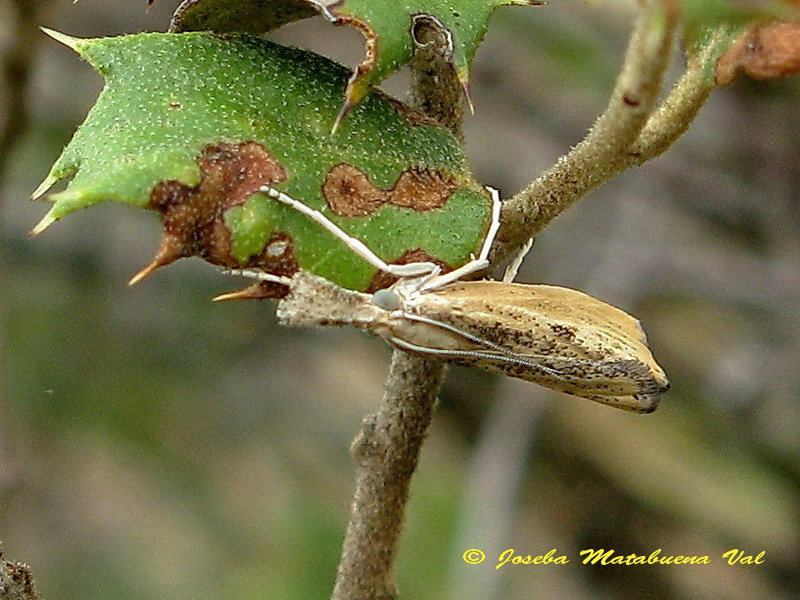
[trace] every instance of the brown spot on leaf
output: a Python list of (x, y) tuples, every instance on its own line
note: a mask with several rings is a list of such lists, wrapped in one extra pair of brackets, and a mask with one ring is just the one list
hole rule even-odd
[[(252, 258), (245, 266), (250, 269), (260, 269), (264, 272), (289, 278), (300, 269), (294, 254), (292, 240), (285, 232), (275, 232), (260, 255)], [(281, 283), (266, 281), (260, 281), (252, 285), (237, 291), (226, 293), (214, 298), (215, 301), (277, 299), (285, 297), (289, 292), (289, 288)]]
[(458, 187), (452, 175), (439, 171), (413, 168), (403, 172), (391, 194), (390, 203), (398, 207), (409, 208), (418, 211), (426, 211), (444, 206), (450, 196)]
[(222, 143), (206, 145), (198, 159), (201, 175), (200, 183), (193, 187), (174, 180), (159, 182), (151, 192), (148, 208), (159, 211), (164, 228), (161, 246), (154, 260), (132, 279), (130, 283), (137, 283), (156, 270), (182, 257), (198, 256), (213, 264), (229, 267), (244, 267), (231, 254), (230, 232), (224, 220), (225, 211), (242, 203), (263, 185), (271, 185), (286, 180), (286, 170), (264, 147), (254, 142), (236, 144)]
[(431, 126), (442, 125), (441, 121), (435, 119), (418, 110), (413, 109), (406, 104), (390, 96), (384, 94), (379, 90), (374, 90), (374, 94), (383, 96), (383, 99), (389, 102), (395, 109), (406, 121), (410, 126)]
[(322, 190), (323, 195), (334, 214), (346, 217), (368, 216), (378, 210), (380, 206), (388, 201), (388, 193), (372, 184), (364, 173), (355, 167), (345, 163), (339, 163), (330, 170), (326, 175)]
[(290, 277), (296, 273), (300, 268), (295, 256), (291, 237), (287, 234), (283, 232), (274, 232), (272, 236), (260, 254), (252, 258), (248, 263), (247, 268), (260, 268), (265, 272), (280, 276)]
[(767, 24), (753, 26), (737, 39), (719, 59), (716, 66), (715, 79), (716, 83), (721, 86), (730, 85), (741, 72), (756, 79), (768, 79), (786, 76), (800, 72), (800, 22), (776, 21)]
[(443, 207), (458, 185), (454, 176), (447, 172), (413, 167), (403, 172), (392, 189), (384, 190), (374, 185), (368, 178), (366, 174), (354, 166), (346, 163), (339, 163), (330, 170), (326, 176), (322, 191), (328, 205), (335, 215), (347, 217), (369, 216), (386, 203), (420, 212)]
[(225, 143), (206, 146), (198, 161), (204, 177), (199, 186), (204, 193), (215, 193), (225, 199), (225, 209), (241, 204), (262, 186), (275, 184), (286, 180), (287, 175), (286, 170), (270, 153), (266, 148), (254, 142), (247, 142), (236, 145)]
[[(429, 262), (434, 263), (440, 266), (443, 273), (450, 271), (452, 268), (444, 262), (433, 257), (420, 248), (407, 251), (397, 260), (391, 261), (392, 264), (407, 264), (417, 262)], [(382, 271), (378, 271), (371, 280), (365, 292), (372, 293), (390, 286), (398, 280), (398, 277), (389, 274)]]

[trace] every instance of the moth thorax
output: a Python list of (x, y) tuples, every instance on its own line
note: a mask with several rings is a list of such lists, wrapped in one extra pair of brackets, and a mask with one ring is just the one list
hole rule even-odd
[(400, 312), (395, 312), (385, 321), (386, 330), (378, 334), (388, 339), (395, 338), (412, 345), (431, 350), (432, 352), (457, 350), (462, 351), (474, 349), (474, 344), (456, 331), (443, 327), (434, 320), (419, 321), (414, 319), (415, 314)]

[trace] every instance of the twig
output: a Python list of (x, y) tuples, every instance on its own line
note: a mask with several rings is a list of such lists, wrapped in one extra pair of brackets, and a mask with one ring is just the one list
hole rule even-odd
[(527, 188), (504, 203), (503, 224), (495, 249), (497, 260), (506, 257), (575, 202), (627, 168), (625, 157), (645, 126), (658, 98), (665, 72), (669, 66), (678, 19), (677, 8), (672, 1), (649, 0), (645, 4), (633, 30), (625, 58), (607, 109), (582, 141)]
[[(403, 527), (411, 480), (417, 465), (423, 441), (431, 422), (438, 393), (444, 378), (445, 367), (442, 362), (410, 355), (396, 349), (392, 355), (390, 370), (379, 412), (365, 418), (351, 450), (357, 462), (356, 488), (332, 600), (394, 600), (397, 596), (394, 574), (394, 561)], [(463, 115), (461, 88), (451, 65), (447, 62), (448, 38), (432, 19), (416, 23), (414, 32), (417, 40), (425, 45), (419, 48), (411, 65), (414, 80), (412, 98), (417, 108), (447, 125), (458, 136)]]
[(422, 443), (430, 424), (437, 395), (444, 374), (443, 363), (394, 351), (390, 370), (379, 412), (364, 419), (361, 432), (353, 444), (352, 451), (358, 463), (356, 490), (352, 507), (352, 517), (346, 533), (336, 585), (332, 596), (333, 600), (393, 600), (397, 595), (394, 579), (393, 565), (403, 524), (411, 479), (416, 468)]
[[(708, 37), (706, 44), (690, 56), (685, 73), (660, 105), (658, 100), (672, 54), (678, 22), (678, 7), (675, 0), (646, 0), (634, 30), (609, 105), (584, 140), (523, 191), (504, 203), (501, 231), (492, 253), (494, 263), (509, 255), (580, 198), (628, 168), (639, 165), (663, 152), (687, 129), (715, 85), (709, 68), (730, 39), (727, 31), (720, 30)], [(332, 600), (390, 600), (396, 598), (393, 569), (411, 479), (444, 373), (442, 364), (395, 351), (380, 413), (366, 418), (353, 448), (358, 464), (357, 490)], [(436, 23), (424, 23), (430, 30), (421, 31), (419, 39), (435, 41), (423, 48), (412, 65), (415, 104), (459, 134), (463, 107), (455, 87), (460, 85), (445, 59), (446, 36), (437, 35)]]
[(717, 59), (730, 44), (736, 29), (731, 27), (721, 27), (709, 33), (705, 43), (689, 54), (686, 70), (665, 99), (652, 114), (641, 131), (636, 142), (631, 146), (627, 154), (625, 168), (637, 166), (662, 154), (687, 130), (715, 87), (713, 70)]
[[(14, 25), (10, 43), (0, 58), (0, 81), (2, 85), (2, 98), (0, 102), (0, 191), (3, 187), (13, 150), (27, 126), (29, 113), (25, 99), (31, 72), (32, 63), (39, 40), (38, 22), (50, 1), (40, 0), (16, 0), (8, 3), (13, 15), (11, 20)], [(7, 389), (4, 373), (0, 372), (0, 456), (0, 508), (8, 505), (7, 498), (19, 483), (20, 474), (19, 465), (12, 457), (14, 453), (10, 452), (13, 442), (14, 427), (7, 413)], [(8, 362), (3, 359), (5, 353), (4, 342), (0, 338), (0, 369)], [(0, 315), (4, 308), (0, 304)], [(6, 516), (0, 513), (0, 520)]]
[(2, 550), (0, 547), (0, 599), (5, 600), (42, 600), (36, 592), (32, 575), (29, 567), (22, 563), (7, 561), (3, 556)]

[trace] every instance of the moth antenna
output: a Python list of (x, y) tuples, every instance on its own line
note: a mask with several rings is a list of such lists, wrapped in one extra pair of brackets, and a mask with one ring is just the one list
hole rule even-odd
[(402, 348), (424, 354), (437, 355), (445, 357), (465, 357), (470, 358), (485, 359), (494, 361), (498, 360), (535, 369), (552, 376), (560, 380), (564, 380), (563, 375), (558, 371), (521, 357), (505, 353), (498, 355), (485, 352), (466, 350), (430, 348), (416, 345), (398, 338), (393, 337), (389, 338), (392, 343)]
[(564, 374), (557, 370), (537, 363), (510, 351), (495, 343), (457, 328), (453, 325), (411, 313), (403, 312), (403, 317), (409, 320), (421, 322), (450, 331), (468, 340), (492, 350), (498, 354), (491, 354), (477, 350), (444, 350), (420, 347), (394, 338), (392, 339), (401, 345), (414, 346), (414, 349), (420, 352), (427, 351), (433, 354), (447, 355), (466, 356), (496, 360), (532, 367), (563, 381), (565, 379)]

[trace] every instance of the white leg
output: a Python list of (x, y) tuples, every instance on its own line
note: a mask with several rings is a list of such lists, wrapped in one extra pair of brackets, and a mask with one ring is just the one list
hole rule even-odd
[(492, 206), (491, 221), (479, 255), (460, 267), (442, 275), (432, 278), (428, 282), (421, 286), (421, 291), (425, 291), (437, 288), (484, 269), (489, 266), (489, 262), (488, 257), (500, 226), (500, 213), (502, 204), (497, 190), (487, 186), (492, 198)]
[(320, 225), (333, 235), (344, 243), (357, 255), (381, 271), (400, 277), (419, 276), (437, 272), (440, 268), (433, 262), (418, 262), (401, 265), (388, 264), (379, 257), (362, 242), (347, 233), (318, 210), (312, 208), (269, 186), (262, 186), (259, 190), (274, 199), (294, 209), (308, 217)]
[(253, 269), (229, 269), (225, 268), (221, 271), (228, 275), (241, 276), (260, 281), (266, 281), (285, 285), (291, 287), (292, 283), (292, 279), (290, 277), (280, 276)]
[(521, 265), (534, 243), (534, 237), (531, 237), (520, 249), (506, 269), (502, 281), (504, 283), (510, 283), (514, 281)]

